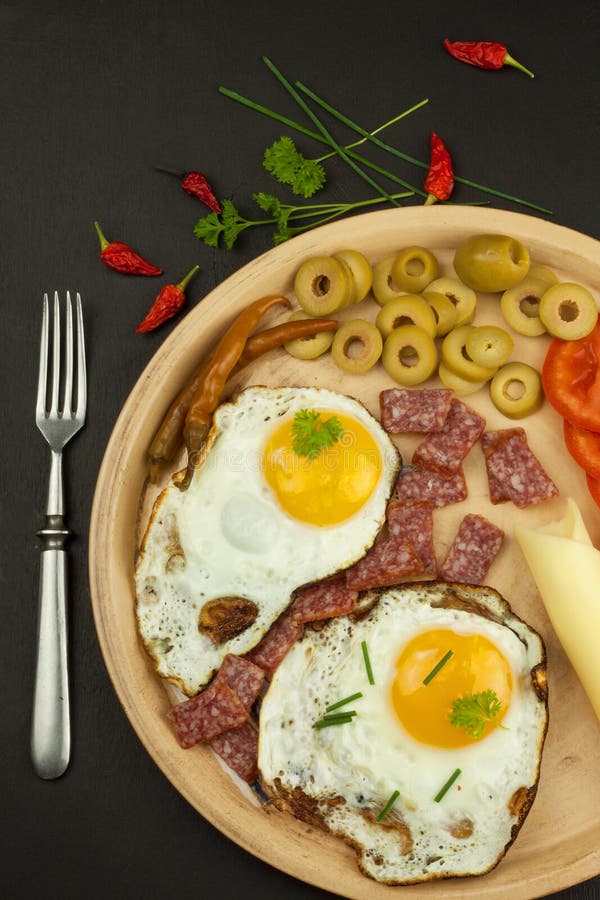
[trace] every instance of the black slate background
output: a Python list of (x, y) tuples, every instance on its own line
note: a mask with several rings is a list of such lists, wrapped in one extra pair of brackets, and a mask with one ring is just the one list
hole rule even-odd
[[(363, 125), (373, 127), (421, 98), (430, 97), (429, 105), (389, 132), (390, 141), (419, 158), (428, 158), (428, 132), (438, 130), (453, 152), (457, 172), (552, 208), (552, 220), (600, 239), (598, 208), (600, 10), (596, 4), (575, 0), (566, 6), (534, 4), (390, 4), (385, 2), (211, 3), (206, 0), (163, 2), (0, 1), (1, 341), (0, 380), (3, 390), (2, 488), (0, 513), (3, 707), (0, 724), (4, 763), (0, 891), (5, 898), (235, 898), (325, 898), (326, 893), (301, 883), (252, 858), (205, 822), (173, 789), (139, 743), (114, 694), (96, 640), (88, 588), (86, 541), (95, 479), (112, 426), (132, 386), (173, 325), (147, 337), (133, 334), (155, 293), (156, 281), (122, 277), (101, 266), (92, 220), (100, 219), (109, 238), (128, 240), (176, 281), (197, 262), (202, 270), (188, 293), (191, 307), (224, 278), (271, 246), (267, 230), (248, 232), (233, 251), (208, 249), (194, 238), (191, 228), (204, 209), (153, 166), (205, 170), (220, 196), (230, 196), (250, 218), (256, 215), (249, 194), (260, 189), (286, 195), (260, 167), (263, 150), (287, 130), (219, 96), (221, 83), (303, 122), (302, 116), (261, 62), (265, 53), (291, 78), (301, 79)], [(32, 773), (28, 752), (37, 607), (38, 543), (48, 472), (47, 450), (33, 419), (42, 293), (80, 289), (85, 303), (90, 385), (87, 426), (67, 450), (68, 522), (75, 535), (70, 547), (73, 752), (69, 770), (61, 780), (45, 784)], [(445, 35), (454, 39), (498, 39), (538, 76), (532, 81), (514, 70), (487, 73), (452, 61), (440, 44)], [(343, 164), (331, 164), (324, 199), (362, 198), (369, 192)], [(553, 895), (570, 900), (600, 898), (600, 878)], [(421, 172), (398, 164), (397, 172), (419, 184)], [(307, 155), (318, 155), (317, 146), (298, 138)], [(482, 199), (461, 188), (455, 200)], [(394, 161), (374, 155), (382, 164), (394, 169)], [(498, 199), (498, 208), (520, 209)]]

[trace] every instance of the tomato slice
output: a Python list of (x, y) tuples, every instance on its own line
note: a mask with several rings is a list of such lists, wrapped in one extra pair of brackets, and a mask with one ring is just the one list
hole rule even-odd
[(553, 340), (547, 352), (542, 371), (542, 380), (545, 393), (549, 402), (564, 419), (573, 424), (594, 432), (600, 432), (600, 316), (593, 331), (586, 337), (576, 341)]
[(592, 432), (564, 420), (564, 436), (565, 446), (573, 458), (584, 471), (594, 478), (600, 479), (600, 432)]
[(594, 478), (588, 474), (586, 478), (589, 491), (596, 504), (596, 505), (600, 507), (600, 479)]

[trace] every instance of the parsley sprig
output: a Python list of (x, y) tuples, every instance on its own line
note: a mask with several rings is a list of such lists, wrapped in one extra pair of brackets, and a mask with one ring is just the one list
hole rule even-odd
[(341, 422), (337, 417), (333, 416), (325, 420), (317, 410), (301, 409), (296, 413), (292, 424), (293, 450), (297, 455), (306, 457), (310, 460), (315, 460), (322, 450), (336, 443), (344, 432)]
[(326, 179), (326, 172), (317, 160), (308, 159), (301, 154), (290, 137), (283, 136), (275, 142), (264, 152), (263, 167), (281, 183), (290, 185), (294, 194), (309, 199), (324, 186)]
[(449, 715), (449, 721), (454, 727), (463, 729), (470, 737), (477, 739), (481, 737), (486, 724), (493, 721), (502, 709), (502, 705), (495, 691), (490, 688), (479, 693), (473, 694), (467, 694), (453, 701), (452, 709)]

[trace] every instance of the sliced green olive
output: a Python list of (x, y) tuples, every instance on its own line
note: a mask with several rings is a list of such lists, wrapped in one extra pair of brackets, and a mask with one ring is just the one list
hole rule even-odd
[[(334, 331), (327, 331), (311, 336), (295, 339), (284, 344), (285, 350), (291, 355), (296, 358), (306, 360), (315, 359), (327, 351), (330, 347), (334, 338)], [(296, 310), (288, 317), (288, 321), (293, 321), (314, 318), (301, 310)]]
[(391, 274), (393, 282), (402, 290), (414, 293), (419, 293), (432, 281), (438, 276), (439, 268), (437, 259), (429, 250), (420, 246), (411, 246), (401, 250), (395, 259)]
[(438, 362), (438, 354), (433, 338), (422, 329), (414, 325), (404, 325), (392, 331), (385, 340), (382, 356), (382, 363), (386, 371), (396, 382), (405, 386), (411, 386), (419, 384), (426, 380), (435, 372)]
[(438, 369), (438, 374), (440, 379), (446, 388), (453, 390), (457, 395), (466, 396), (474, 393), (481, 389), (487, 382), (487, 380), (477, 381), (472, 381), (465, 379), (458, 375), (450, 369), (441, 360)]
[(543, 397), (541, 378), (538, 372), (528, 364), (514, 362), (501, 367), (491, 381), (489, 390), (491, 399), (498, 410), (509, 418), (521, 418), (535, 411), (541, 404)]
[(389, 256), (382, 260), (373, 267), (373, 281), (372, 288), (376, 301), (382, 306), (386, 303), (405, 293), (397, 287), (393, 281), (392, 276), (392, 269), (396, 256)]
[(530, 264), (529, 252), (526, 247), (514, 238), (503, 234), (484, 234), (470, 237), (457, 248), (454, 259), (454, 268), (459, 278), (474, 290), (484, 292), (496, 292), (508, 290), (521, 281), (527, 275)]
[(528, 336), (537, 336), (545, 333), (546, 329), (539, 316), (539, 306), (541, 298), (548, 288), (547, 283), (537, 278), (529, 276), (518, 285), (504, 292), (500, 301), (501, 310), (507, 324), (517, 333)]
[(433, 281), (428, 287), (428, 292), (442, 293), (451, 301), (456, 308), (457, 313), (455, 326), (467, 324), (473, 320), (477, 301), (477, 297), (474, 290), (459, 280), (451, 277), (441, 277)]
[(436, 336), (439, 337), (445, 336), (456, 324), (457, 314), (457, 308), (445, 294), (439, 292), (427, 290), (422, 295), (433, 311), (436, 322)]
[(465, 341), (465, 348), (468, 356), (477, 364), (494, 370), (507, 363), (514, 349), (514, 341), (507, 331), (497, 326), (487, 325), (485, 326), (473, 326)]
[(558, 283), (559, 279), (557, 275), (547, 266), (534, 264), (530, 266), (528, 276), (539, 279), (546, 282), (550, 286)]
[(337, 331), (333, 340), (331, 351), (334, 362), (344, 371), (354, 374), (362, 373), (372, 368), (381, 356), (383, 347), (383, 340), (379, 331), (373, 324), (361, 319), (354, 319), (343, 324)]
[(432, 338), (436, 336), (436, 323), (433, 311), (424, 299), (416, 295), (406, 294), (385, 304), (379, 312), (376, 318), (375, 323), (385, 339), (393, 329), (410, 324), (423, 328)]
[(472, 331), (472, 326), (464, 325), (453, 329), (443, 340), (441, 350), (441, 357), (446, 367), (462, 378), (475, 382), (486, 381), (495, 374), (496, 368), (483, 366), (473, 361), (469, 356), (466, 349), (466, 342)]
[(595, 299), (589, 291), (581, 285), (568, 282), (563, 282), (552, 286), (546, 290), (541, 299), (539, 307), (539, 317), (549, 333), (554, 336), (566, 340), (578, 340), (588, 335), (594, 328), (598, 320), (598, 309)]
[(343, 262), (332, 257), (314, 257), (304, 262), (297, 271), (294, 283), (294, 291), (299, 304), (305, 312), (312, 316), (327, 316), (347, 305), (353, 293), (353, 286), (349, 273), (349, 268)]
[(340, 251), (334, 254), (334, 258), (340, 260), (346, 264), (350, 270), (353, 282), (353, 295), (350, 302), (354, 304), (363, 300), (366, 296), (371, 288), (373, 280), (373, 271), (366, 257), (358, 251), (349, 249)]

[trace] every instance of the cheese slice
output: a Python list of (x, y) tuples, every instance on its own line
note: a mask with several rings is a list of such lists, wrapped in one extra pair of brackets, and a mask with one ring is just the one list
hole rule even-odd
[(598, 718), (600, 719), (600, 552), (593, 545), (575, 501), (569, 497), (565, 516), (561, 519), (535, 530), (519, 526), (515, 526), (515, 535), (534, 578), (555, 632), (582, 684)]

